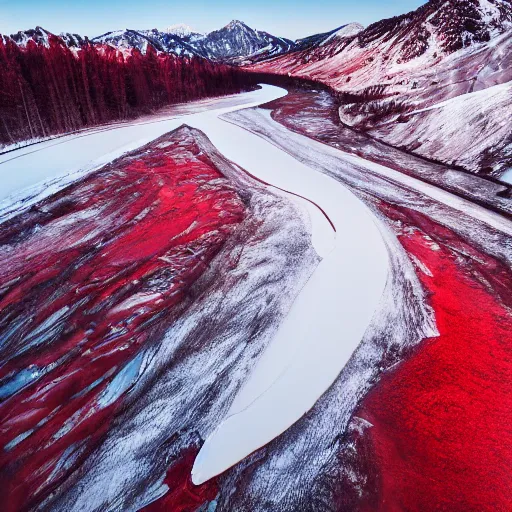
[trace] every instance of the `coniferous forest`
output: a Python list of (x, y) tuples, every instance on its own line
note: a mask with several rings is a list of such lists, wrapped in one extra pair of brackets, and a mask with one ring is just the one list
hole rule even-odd
[(24, 140), (65, 133), (115, 120), (124, 120), (148, 113), (167, 105), (213, 96), (238, 92), (249, 87), (250, 76), (232, 67), (214, 63), (198, 57), (179, 57), (170, 54), (158, 53), (150, 44), (144, 54), (137, 49), (124, 52), (110, 46), (87, 43), (80, 48), (69, 48), (58, 36), (50, 36), (46, 46), (29, 40), (26, 46), (19, 46), (10, 38), (0, 37), (0, 144), (5, 145)]

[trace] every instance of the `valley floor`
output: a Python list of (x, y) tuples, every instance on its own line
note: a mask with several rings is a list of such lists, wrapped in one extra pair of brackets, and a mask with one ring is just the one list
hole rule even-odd
[(502, 185), (413, 157), (339, 126), (327, 93), (311, 90), (285, 91), (265, 85), (261, 90), (188, 106), (184, 111), (49, 141), (0, 156), (0, 174), (7, 179), (1, 206), (0, 331), (4, 340), (1, 348), (2, 490), (10, 496), (10, 509), (228, 511), (363, 510), (508, 510), (512, 504), (510, 468), (512, 372), (512, 282), (511, 207)]

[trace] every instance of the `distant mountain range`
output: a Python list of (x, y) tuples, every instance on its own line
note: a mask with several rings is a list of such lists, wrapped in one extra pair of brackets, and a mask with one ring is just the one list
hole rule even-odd
[(294, 51), (303, 50), (322, 43), (337, 33), (349, 27), (349, 32), (358, 31), (363, 29), (362, 25), (354, 24), (347, 26), (338, 27), (330, 31), (294, 41), (286, 38), (275, 36), (267, 32), (254, 29), (239, 20), (234, 20), (224, 27), (206, 34), (202, 34), (195, 32), (188, 26), (181, 24), (172, 26), (163, 31), (155, 29), (149, 30), (136, 30), (128, 29), (110, 32), (91, 39), (93, 43), (109, 44), (118, 48), (137, 48), (144, 52), (149, 43), (157, 50), (179, 55), (203, 57), (216, 62), (222, 62), (240, 65), (244, 65), (256, 62)]
[[(224, 27), (206, 34), (199, 34), (184, 24), (173, 25), (164, 30), (153, 29), (147, 30), (124, 29), (109, 32), (90, 39), (77, 34), (64, 33), (59, 35), (69, 47), (79, 47), (84, 44), (106, 44), (122, 50), (136, 48), (145, 54), (149, 44), (159, 51), (189, 57), (196, 56), (219, 62), (241, 65), (253, 63), (292, 51), (304, 50), (321, 43), (347, 27), (340, 27), (328, 32), (293, 41), (289, 39), (275, 36), (267, 32), (253, 29), (241, 21), (234, 20)], [(30, 40), (46, 44), (51, 33), (40, 27), (19, 32), (10, 36), (17, 44), (25, 45)], [(362, 25), (352, 24), (350, 30), (362, 30)]]

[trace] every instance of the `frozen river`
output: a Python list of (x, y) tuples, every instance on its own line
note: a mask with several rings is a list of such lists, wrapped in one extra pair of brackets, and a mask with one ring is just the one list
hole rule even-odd
[(201, 432), (206, 441), (196, 460), (193, 471), (193, 480), (197, 485), (222, 472), (283, 432), (308, 411), (334, 381), (360, 342), (381, 300), (389, 271), (387, 249), (374, 218), (366, 206), (338, 181), (300, 162), (268, 141), (220, 117), (234, 111), (262, 104), (285, 95), (286, 90), (266, 85), (259, 90), (235, 96), (195, 103), (168, 115), (89, 131), (41, 143), (0, 156), (0, 171), (3, 183), (0, 198), (0, 208), (6, 216), (21, 199), (26, 206), (128, 151), (136, 148), (183, 124), (202, 130), (221, 153), (254, 176), (293, 195), (288, 196), (308, 212), (313, 245), (322, 260), (296, 300), (273, 340), (256, 364), (248, 379), (234, 400), (226, 416), (213, 432)]

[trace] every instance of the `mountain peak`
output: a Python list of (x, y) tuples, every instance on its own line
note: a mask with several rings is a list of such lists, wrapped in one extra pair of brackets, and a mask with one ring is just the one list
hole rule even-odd
[(168, 27), (164, 30), (166, 33), (176, 35), (180, 37), (184, 37), (189, 36), (192, 34), (196, 33), (191, 27), (187, 25), (182, 23), (177, 23), (179, 24), (174, 24)]
[(224, 28), (231, 30), (239, 28), (249, 28), (245, 23), (239, 20), (233, 20), (229, 22)]
[(37, 26), (33, 29), (29, 29), (24, 31), (20, 31), (15, 34), (11, 34), (11, 38), (20, 46), (26, 46), (26, 45), (30, 39), (38, 44), (40, 43), (49, 46), (49, 39), (53, 34), (46, 30), (40, 26)]
[(321, 43), (322, 45), (332, 41), (336, 39), (341, 39), (355, 36), (364, 30), (364, 26), (357, 22), (353, 22), (346, 25), (342, 26), (337, 30), (333, 32)]
[(357, 22), (352, 22), (342, 27), (341, 27), (337, 33), (336, 33), (338, 37), (346, 37), (355, 35), (361, 31), (364, 30), (365, 27), (361, 24)]

